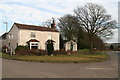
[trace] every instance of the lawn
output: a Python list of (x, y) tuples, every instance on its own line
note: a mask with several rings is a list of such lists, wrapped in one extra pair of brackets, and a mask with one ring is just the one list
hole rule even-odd
[(88, 63), (95, 62), (99, 62), (109, 59), (109, 56), (107, 54), (103, 54), (99, 53), (92, 55), (85, 55), (81, 54), (71, 55), (64, 55), (50, 56), (31, 56), (33, 55), (29, 56), (25, 55), (27, 56), (18, 56), (16, 55), (12, 56), (2, 53), (0, 53), (1, 56), (2, 54), (2, 58), (10, 59), (15, 60), (25, 61), (38, 62), (43, 62), (58, 63)]

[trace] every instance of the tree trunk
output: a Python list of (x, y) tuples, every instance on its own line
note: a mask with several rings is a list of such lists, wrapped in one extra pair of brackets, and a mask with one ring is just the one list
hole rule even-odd
[(93, 41), (91, 37), (89, 38), (90, 50), (91, 55), (93, 52)]
[(91, 40), (90, 48), (92, 48), (89, 50), (93, 51), (93, 41)]

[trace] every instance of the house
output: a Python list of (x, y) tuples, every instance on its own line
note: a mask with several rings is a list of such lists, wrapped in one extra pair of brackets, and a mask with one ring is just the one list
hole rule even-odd
[(38, 26), (32, 25), (22, 24), (18, 23), (14, 23), (12, 27), (9, 32), (2, 35), (2, 46), (6, 46), (13, 51), (15, 51), (16, 47), (20, 45), (26, 46), (27, 45), (30, 49), (34, 48), (39, 49), (46, 50), (46, 46), (48, 41), (49, 41), (53, 42), (54, 50), (59, 50), (59, 32), (56, 28), (54, 20), (53, 21), (51, 25), (51, 28), (47, 27)]
[(0, 52), (2, 52), (2, 38), (0, 36)]

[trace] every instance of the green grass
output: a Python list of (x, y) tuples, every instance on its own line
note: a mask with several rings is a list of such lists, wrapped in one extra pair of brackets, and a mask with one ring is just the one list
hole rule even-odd
[(110, 57), (106, 54), (99, 54), (99, 53), (96, 55), (97, 54), (93, 55), (85, 55), (81, 54), (71, 55), (64, 55), (50, 56), (31, 56), (33, 55), (29, 56), (25, 55), (27, 56), (18, 56), (16, 55), (12, 56), (2, 53), (0, 53), (1, 56), (2, 54), (2, 58), (10, 59), (15, 60), (25, 61), (38, 62), (43, 62), (58, 63), (87, 63), (96, 62), (100, 62), (108, 59)]
[(85, 51), (85, 52), (90, 50), (88, 49), (80, 49), (77, 51)]

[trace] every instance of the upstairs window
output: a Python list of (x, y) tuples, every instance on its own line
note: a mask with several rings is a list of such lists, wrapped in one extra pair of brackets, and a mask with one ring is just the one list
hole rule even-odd
[(9, 46), (10, 48), (10, 44), (9, 42)]
[(31, 32), (30, 36), (31, 38), (35, 38), (36, 37), (35, 32)]

